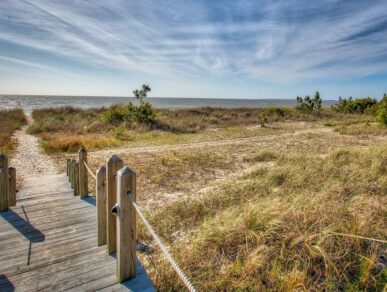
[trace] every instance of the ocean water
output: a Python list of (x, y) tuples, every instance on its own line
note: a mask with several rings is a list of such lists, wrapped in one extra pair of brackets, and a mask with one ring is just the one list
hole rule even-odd
[[(130, 101), (135, 104), (139, 103), (136, 99), (127, 97), (75, 96), (58, 96), (4, 95), (0, 95), (0, 109), (22, 108), (29, 114), (35, 109), (51, 107), (55, 107), (72, 106), (82, 108), (107, 107), (113, 104), (125, 104)], [(198, 98), (147, 98), (146, 100), (156, 108), (168, 108), (172, 109), (185, 108), (210, 107), (235, 108), (241, 107), (245, 108), (270, 107), (278, 106), (279, 107), (293, 107), (297, 104), (295, 100), (283, 99), (220, 99)], [(330, 106), (336, 102), (332, 100), (323, 100), (323, 106)]]

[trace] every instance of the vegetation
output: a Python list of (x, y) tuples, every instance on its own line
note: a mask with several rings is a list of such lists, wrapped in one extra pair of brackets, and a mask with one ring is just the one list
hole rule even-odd
[(336, 105), (332, 106), (333, 109), (338, 112), (345, 113), (349, 113), (354, 114), (352, 113), (362, 114), (376, 105), (377, 103), (376, 99), (368, 97), (369, 98), (364, 98), (352, 99), (354, 98), (350, 97), (347, 99), (340, 97), (339, 96), (339, 101)]
[(144, 84), (140, 90), (137, 89), (133, 91), (134, 97), (140, 101), (140, 105), (143, 105), (143, 99), (147, 97), (147, 95), (151, 90), (150, 86), (145, 84)]
[[(123, 145), (148, 146), (145, 150), (141, 148), (95, 152), (89, 162), (92, 170), (105, 163), (108, 153), (118, 154), (138, 175), (138, 198), (156, 230), (166, 242), (174, 256), (200, 290), (283, 290), (383, 290), (386, 281), (385, 266), (385, 246), (386, 232), (385, 211), (387, 187), (387, 149), (383, 143), (387, 132), (387, 128), (376, 125), (373, 115), (355, 113), (349, 114), (324, 108), (310, 111), (280, 108), (256, 109), (225, 109), (207, 108), (176, 110), (154, 109), (157, 118), (153, 124), (139, 121), (130, 105), (121, 105), (108, 108), (86, 110), (70, 108), (38, 110), (33, 113), (35, 122), (30, 131), (41, 135), (47, 152), (75, 152), (79, 144), (94, 149)], [(158, 290), (181, 290), (183, 286), (156, 248), (152, 254), (138, 256), (147, 258), (144, 262), (149, 273)], [(150, 237), (139, 223), (139, 241), (153, 247)], [(122, 109), (123, 114), (109, 121), (105, 120), (109, 112), (120, 113)], [(264, 128), (258, 126), (260, 121), (258, 117), (263, 117)], [(168, 147), (150, 147), (159, 143)]]
[(385, 93), (381, 101), (379, 102), (377, 112), (376, 120), (380, 123), (386, 126), (387, 126), (387, 96)]
[(19, 109), (14, 109), (10, 110), (0, 110), (0, 152), (4, 152), (9, 153), (14, 149), (17, 143), (12, 137), (13, 133), (22, 126), (26, 123), (26, 119), (23, 110)]
[[(200, 196), (178, 201), (161, 209), (152, 217), (158, 231), (174, 245), (173, 252), (200, 290), (279, 290), (283, 291), (300, 290), (369, 290), (382, 291), (386, 280), (384, 251), (387, 226), (384, 218), (387, 188), (387, 147), (379, 145), (363, 150), (352, 148), (344, 148), (332, 151), (325, 157), (293, 153), (269, 156), (264, 153), (258, 156), (258, 161), (269, 159), (277, 162), (273, 167), (263, 168), (227, 183), (220, 188)], [(157, 285), (160, 290), (168, 289), (177, 290), (181, 288), (171, 269), (167, 268), (157, 273)], [(180, 242), (170, 235), (183, 230), (187, 238)]]
[(306, 96), (303, 98), (299, 96), (296, 97), (298, 104), (296, 107), (297, 110), (305, 112), (309, 112), (309, 113), (313, 112), (317, 112), (321, 111), (322, 103), (321, 96), (320, 98), (320, 94), (317, 90), (313, 99), (309, 96)]
[(103, 122), (111, 124), (115, 126), (118, 126), (124, 123), (126, 127), (130, 127), (134, 125), (139, 124), (152, 125), (156, 123), (156, 114), (155, 112), (149, 103), (143, 103), (139, 106), (135, 106), (131, 103), (125, 106), (121, 105), (115, 105), (109, 108), (101, 117)]

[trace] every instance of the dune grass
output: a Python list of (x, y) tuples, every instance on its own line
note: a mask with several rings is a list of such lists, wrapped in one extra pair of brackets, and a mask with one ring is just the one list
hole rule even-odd
[(3, 152), (11, 154), (17, 145), (17, 141), (12, 138), (13, 133), (22, 126), (26, 124), (26, 119), (23, 110), (19, 109), (14, 109), (10, 110), (0, 110), (0, 152)]
[[(41, 135), (46, 152), (76, 152), (81, 144), (90, 150), (120, 146), (166, 145), (188, 142), (216, 141), (230, 138), (255, 137), (242, 143), (198, 148), (164, 149), (151, 152), (125, 152), (119, 155), (138, 175), (138, 188), (139, 200), (156, 230), (170, 247), (174, 256), (199, 289), (205, 291), (291, 291), (298, 290), (357, 291), (361, 290), (382, 291), (387, 280), (386, 268), (387, 210), (387, 148), (385, 144), (385, 129), (375, 124), (371, 115), (342, 114), (326, 109), (318, 114), (303, 114), (290, 109), (221, 109), (157, 110), (158, 122), (150, 128), (140, 125), (111, 125), (103, 123), (100, 117), (106, 109), (84, 110), (69, 108), (34, 111), (35, 123), (29, 131)], [(157, 250), (153, 254), (140, 256), (158, 290), (176, 291), (183, 288), (175, 273)], [(89, 153), (90, 164), (94, 170), (106, 161), (106, 153)], [(150, 236), (139, 222), (138, 240), (153, 245)], [(266, 114), (267, 125), (261, 128), (258, 115)], [(317, 129), (295, 135), (296, 130)]]
[(125, 123), (114, 125), (103, 122), (103, 116), (110, 108), (81, 109), (69, 107), (33, 110), (32, 115), (34, 122), (29, 128), (28, 132), (42, 137), (44, 149), (49, 153), (75, 152), (79, 146), (84, 146), (91, 150), (128, 145), (138, 146), (143, 145), (156, 145), (182, 143), (186, 142), (245, 137), (258, 134), (253, 131), (247, 129), (247, 127), (260, 126), (259, 117), (264, 115), (267, 125), (257, 132), (272, 132), (273, 128), (265, 131), (265, 127), (280, 122), (313, 122), (320, 123), (325, 121), (328, 125), (341, 125), (341, 123), (353, 123), (353, 120), (366, 122), (370, 118), (363, 115), (350, 115), (340, 114), (328, 109), (316, 114), (307, 114), (292, 109), (282, 108), (273, 108), (265, 109), (261, 108), (249, 109), (244, 108), (234, 109), (208, 108), (170, 110), (166, 109), (156, 109), (157, 122), (150, 125), (134, 123), (129, 125)]
[[(202, 196), (179, 201), (161, 210), (152, 216), (152, 221), (164, 238), (174, 245), (173, 252), (199, 289), (220, 291), (231, 290), (275, 290), (290, 291), (295, 289), (306, 290), (383, 290), (386, 280), (385, 244), (376, 239), (387, 240), (386, 206), (387, 202), (387, 147), (380, 145), (364, 150), (345, 148), (333, 151), (326, 158), (297, 154), (277, 154), (275, 166), (257, 171), (231, 182), (215, 192), (210, 192)], [(181, 287), (172, 270), (167, 268), (155, 272), (156, 284), (159, 290), (177, 290)], [(186, 234), (186, 239), (181, 242), (170, 234)], [(155, 257), (156, 266), (165, 262)], [(269, 159), (265, 153), (257, 161)], [(369, 239), (354, 237), (361, 236)]]

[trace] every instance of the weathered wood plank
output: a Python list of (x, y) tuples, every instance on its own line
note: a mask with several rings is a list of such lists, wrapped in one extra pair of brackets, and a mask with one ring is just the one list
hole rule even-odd
[[(0, 214), (0, 287), (0, 291), (34, 291), (38, 290), (51, 291), (73, 290), (78, 291), (93, 291), (104, 289), (130, 291), (126, 283), (119, 285), (116, 275), (116, 262), (115, 257), (107, 255), (106, 248), (97, 246), (97, 214), (94, 201), (90, 197), (84, 200), (73, 196), (65, 175), (50, 176), (49, 185), (45, 185), (45, 192), (41, 193), (35, 183), (41, 181), (37, 179), (31, 179), (31, 183), (18, 194), (17, 205), (6, 212)], [(137, 276), (134, 281), (145, 283), (136, 285), (131, 282), (137, 290), (145, 291), (153, 288), (148, 276), (137, 268)]]

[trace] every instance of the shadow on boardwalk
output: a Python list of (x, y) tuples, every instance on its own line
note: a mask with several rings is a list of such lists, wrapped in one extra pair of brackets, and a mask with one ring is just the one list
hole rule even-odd
[(23, 207), (22, 207), (25, 215), (27, 219), (25, 219), (21, 217), (15, 212), (11, 210), (10, 210), (6, 212), (1, 212), (0, 215), (2, 217), (19, 232), (27, 239), (32, 243), (41, 242), (45, 240), (45, 235), (39, 230), (30, 224), (26, 213), (25, 212)]
[(2, 289), (1, 291), (5, 292), (14, 291), (15, 291), (15, 287), (14, 286), (5, 275), (1, 274), (0, 275), (0, 285)]

